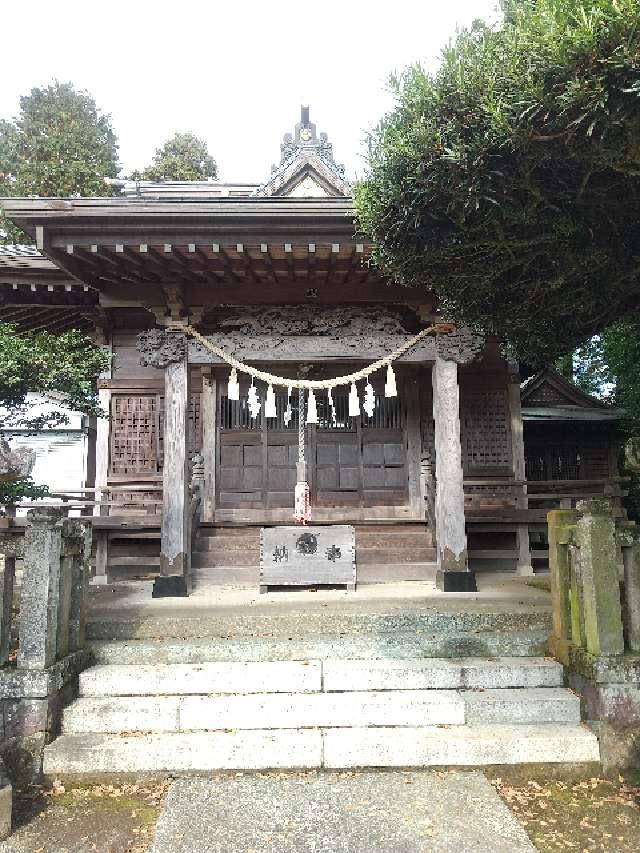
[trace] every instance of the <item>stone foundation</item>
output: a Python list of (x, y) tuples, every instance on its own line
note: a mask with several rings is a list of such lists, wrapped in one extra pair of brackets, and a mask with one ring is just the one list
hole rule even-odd
[(46, 671), (33, 671), (18, 669), (0, 670), (0, 754), (4, 760), (8, 776), (15, 785), (21, 786), (38, 780), (42, 771), (42, 754), (45, 745), (53, 740), (60, 732), (60, 722), (63, 708), (71, 702), (77, 693), (78, 673), (89, 665), (89, 655), (84, 652), (77, 652), (57, 662)]

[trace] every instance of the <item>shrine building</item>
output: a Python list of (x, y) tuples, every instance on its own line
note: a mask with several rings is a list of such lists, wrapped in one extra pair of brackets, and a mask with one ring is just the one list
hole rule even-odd
[[(34, 240), (36, 249), (8, 248), (0, 252), (0, 321), (17, 323), (20, 329), (85, 329), (113, 355), (111, 369), (100, 379), (100, 400), (108, 416), (89, 426), (86, 491), (69, 499), (94, 514), (97, 582), (147, 571), (158, 575), (155, 590), (160, 596), (216, 585), (264, 585), (264, 532), (293, 524), (295, 486), (306, 484), (296, 509), (313, 527), (354, 530), (354, 581), (371, 582), (435, 579), (442, 590), (473, 590), (475, 571), (505, 569), (527, 574), (546, 563), (546, 511), (585, 496), (605, 494), (618, 498), (616, 422), (620, 413), (589, 397), (552, 371), (522, 381), (517, 366), (506, 359), (497, 341), (439, 323), (436, 298), (427, 289), (398, 286), (369, 263), (371, 244), (355, 230), (351, 187), (325, 133), (318, 134), (305, 107), (293, 133), (284, 135), (278, 163), (262, 185), (203, 182), (124, 182), (119, 196), (100, 198), (14, 198), (1, 201), (7, 215)], [(314, 582), (332, 582), (332, 574), (320, 572)], [(328, 561), (340, 550), (331, 544)]]

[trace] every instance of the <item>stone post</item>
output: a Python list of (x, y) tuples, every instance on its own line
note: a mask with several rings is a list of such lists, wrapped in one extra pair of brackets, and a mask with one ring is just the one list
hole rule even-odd
[(0, 532), (0, 667), (8, 662), (10, 648), (12, 625), (12, 609), (14, 596), (15, 574), (15, 558), (23, 555), (23, 540), (21, 536)]
[(580, 550), (584, 612), (584, 632), (587, 651), (593, 655), (615, 655), (624, 652), (624, 642), (622, 622), (620, 592), (616, 554), (615, 524), (610, 500), (598, 498), (577, 502), (578, 521), (576, 527), (575, 540)]
[(57, 653), (58, 610), (60, 585), (60, 566), (63, 510), (49, 508), (28, 510), (28, 520), (24, 538), (24, 567), (21, 600), (18, 656), (17, 663), (20, 668), (36, 670), (44, 669), (55, 661)]
[(625, 623), (627, 640), (627, 645), (630, 651), (640, 652), (640, 532), (630, 523), (621, 530), (624, 579)]
[(68, 640), (69, 652), (80, 651), (85, 645), (86, 611), (90, 571), (92, 532), (91, 522), (80, 519), (69, 520), (70, 534), (74, 538), (71, 571), (70, 602), (68, 624)]
[(551, 639), (552, 652), (563, 662), (568, 662), (569, 646), (571, 635), (571, 576), (569, 546), (577, 519), (577, 513), (573, 510), (552, 510), (547, 514), (548, 526), (550, 581), (551, 587), (553, 633)]
[(434, 430), (436, 465), (436, 492), (435, 505), (437, 552), (437, 587), (444, 591), (475, 591), (475, 576), (469, 571), (465, 522), (463, 476), (460, 437), (458, 370), (456, 362), (437, 357), (432, 370)]

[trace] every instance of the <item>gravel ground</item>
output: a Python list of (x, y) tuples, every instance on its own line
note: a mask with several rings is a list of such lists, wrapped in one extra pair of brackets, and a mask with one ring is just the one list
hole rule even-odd
[(8, 840), (0, 843), (0, 853), (147, 853), (153, 837), (153, 832), (168, 785), (104, 785), (66, 788), (60, 783), (49, 789), (35, 787), (14, 794), (13, 822), (15, 831)]
[(575, 782), (534, 780), (513, 785), (496, 778), (493, 783), (505, 802), (529, 835), (539, 853), (554, 853), (558, 851), (578, 851), (582, 853), (637, 853), (640, 848), (640, 787), (622, 778), (612, 781), (596, 777)]

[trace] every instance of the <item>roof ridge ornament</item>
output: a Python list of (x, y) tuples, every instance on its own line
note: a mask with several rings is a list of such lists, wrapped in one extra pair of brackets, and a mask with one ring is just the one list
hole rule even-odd
[(319, 195), (340, 196), (351, 196), (351, 187), (345, 176), (345, 167), (334, 160), (333, 145), (329, 141), (328, 134), (323, 132), (318, 134), (316, 124), (310, 121), (309, 106), (301, 106), (300, 121), (296, 123), (293, 133), (285, 133), (280, 148), (281, 155), (279, 164), (271, 166), (271, 178), (254, 193), (258, 196), (289, 195), (287, 190), (296, 185), (300, 177), (312, 173), (320, 191)]

